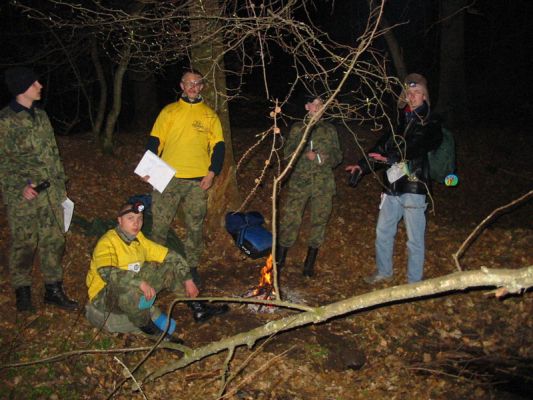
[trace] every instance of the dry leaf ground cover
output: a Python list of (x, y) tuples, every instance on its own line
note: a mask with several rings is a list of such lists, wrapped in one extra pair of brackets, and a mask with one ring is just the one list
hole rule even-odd
[[(531, 291), (497, 301), (486, 288), (374, 308), (321, 324), (287, 332), (257, 343), (253, 349), (238, 348), (228, 374), (236, 377), (228, 384), (228, 399), (269, 399), (286, 400), (309, 399), (526, 399), (532, 392), (533, 332), (533, 298)], [(472, 230), (491, 210), (508, 203), (532, 188), (533, 171), (525, 149), (531, 149), (531, 137), (519, 128), (491, 126), (457, 131), (460, 185), (456, 188), (434, 187), (434, 213), (428, 217), (426, 276), (432, 278), (457, 271), (450, 257)], [(356, 189), (347, 187), (343, 165), (336, 170), (338, 191), (326, 241), (320, 251), (314, 279), (304, 278), (301, 271), (306, 249), (306, 214), (301, 237), (289, 253), (287, 266), (280, 279), (285, 299), (311, 305), (321, 305), (374, 290), (361, 280), (374, 269), (374, 233), (380, 189), (377, 179), (366, 177)], [(37, 313), (29, 316), (17, 314), (7, 272), (8, 229), (3, 209), (1, 219), (0, 352), (0, 364), (36, 360), (72, 350), (147, 347), (152, 342), (130, 335), (110, 335), (89, 326), (82, 313), (67, 313), (42, 304), (43, 285), (36, 267), (34, 290)], [(113, 219), (117, 207), (130, 195), (149, 192), (149, 188), (131, 173), (143, 152), (145, 134), (118, 133), (115, 157), (103, 155), (89, 135), (57, 138), (70, 181), (69, 193), (76, 205), (76, 215), (87, 221)], [(75, 356), (61, 361), (0, 370), (0, 399), (104, 399), (123, 377), (123, 368), (115, 358), (132, 368), (145, 352)], [(468, 250), (462, 261), (464, 269), (493, 268), (517, 268), (533, 264), (532, 202), (498, 217)], [(248, 260), (232, 244), (231, 238), (222, 230), (210, 237), (201, 270), (204, 296), (239, 296), (257, 283), (263, 260)], [(146, 385), (143, 389), (148, 399), (215, 399), (220, 389), (220, 373), (226, 354), (219, 354)], [(242, 332), (291, 313), (286, 310), (264, 315), (251, 312), (247, 307), (233, 305), (229, 315), (196, 325), (186, 306), (178, 305), (173, 313), (186, 344), (196, 347)], [(67, 249), (64, 261), (66, 288), (80, 303), (86, 303), (85, 275), (96, 238), (76, 223), (67, 236)], [(237, 172), (241, 193), (246, 196), (264, 164), (269, 146), (260, 146)], [(254, 142), (258, 117), (243, 115), (234, 122), (234, 150), (237, 158)], [(267, 180), (260, 186), (248, 209), (262, 211), (270, 224), (271, 182)], [(405, 283), (405, 230), (398, 231), (393, 285)], [(159, 349), (140, 369), (138, 376), (179, 358), (179, 354)], [(351, 136), (339, 127), (346, 164), (358, 158)], [(127, 384), (115, 397), (122, 399), (143, 398)], [(355, 128), (367, 147), (375, 140), (375, 134)], [(161, 297), (162, 304), (170, 304), (170, 294)], [(184, 233), (179, 222), (174, 227), (180, 235)]]

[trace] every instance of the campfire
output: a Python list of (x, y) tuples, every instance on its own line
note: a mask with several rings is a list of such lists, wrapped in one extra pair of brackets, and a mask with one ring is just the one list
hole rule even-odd
[[(248, 290), (243, 296), (245, 298), (254, 298), (262, 300), (271, 300), (275, 299), (275, 293), (273, 285), (273, 266), (272, 255), (270, 255), (265, 264), (261, 270), (261, 276), (258, 285)], [(257, 304), (248, 304), (248, 308), (255, 312), (260, 312), (273, 313), (276, 307), (271, 305)]]

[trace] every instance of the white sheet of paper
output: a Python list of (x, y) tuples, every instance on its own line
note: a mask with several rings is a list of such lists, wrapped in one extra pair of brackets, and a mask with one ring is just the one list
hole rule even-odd
[(148, 149), (144, 154), (141, 160), (137, 166), (134, 172), (141, 177), (148, 176), (150, 177), (148, 181), (158, 192), (162, 193), (176, 172), (173, 168)]
[(405, 168), (405, 163), (401, 162), (402, 163), (396, 163), (394, 164), (386, 171), (389, 182), (392, 183), (396, 181), (405, 175), (406, 175)]
[(61, 204), (63, 208), (64, 218), (64, 226), (65, 232), (68, 232), (69, 227), (71, 223), (72, 218), (74, 209), (74, 202), (70, 199), (67, 197)]

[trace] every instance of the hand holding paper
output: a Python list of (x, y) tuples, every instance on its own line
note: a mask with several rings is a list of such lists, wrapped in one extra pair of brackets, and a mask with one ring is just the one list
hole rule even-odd
[(148, 181), (154, 188), (156, 190), (162, 193), (176, 172), (172, 167), (162, 160), (159, 157), (149, 150), (147, 150), (136, 168), (134, 172), (143, 178), (149, 176)]

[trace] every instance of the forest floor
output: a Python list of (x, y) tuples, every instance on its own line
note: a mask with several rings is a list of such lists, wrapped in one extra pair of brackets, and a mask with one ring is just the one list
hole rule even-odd
[[(525, 399), (533, 393), (533, 291), (496, 300), (489, 287), (375, 307), (320, 324), (303, 327), (260, 341), (253, 349), (238, 348), (231, 363), (231, 373), (239, 372), (227, 388), (228, 399), (280, 400), (419, 399)], [(67, 312), (42, 304), (44, 290), (40, 272), (35, 266), (33, 293), (37, 312), (30, 315), (17, 313), (7, 267), (9, 232), (4, 209), (0, 211), (2, 241), (0, 249), (0, 399), (106, 399), (124, 375), (120, 361), (132, 368), (146, 352), (107, 354), (104, 350), (150, 346), (153, 342), (135, 335), (105, 333), (92, 327), (81, 312)], [(452, 256), (473, 229), (492, 211), (523, 195), (533, 187), (533, 171), (530, 158), (532, 137), (525, 127), (493, 126), (466, 129), (456, 132), (460, 184), (455, 189), (434, 184), (434, 212), (427, 219), (425, 278), (433, 278), (457, 272)], [(313, 279), (302, 276), (309, 217), (306, 212), (299, 240), (290, 250), (280, 283), (285, 299), (313, 306), (328, 304), (377, 289), (406, 283), (406, 234), (401, 223), (395, 246), (395, 274), (392, 282), (371, 287), (361, 279), (374, 271), (374, 241), (380, 191), (378, 180), (368, 175), (355, 189), (348, 187), (344, 166), (359, 158), (352, 137), (339, 127), (345, 162), (336, 169), (337, 190), (326, 240), (320, 251)], [(119, 205), (130, 196), (151, 190), (132, 173), (144, 149), (145, 135), (118, 133), (115, 157), (102, 154), (91, 137), (83, 135), (57, 138), (69, 179), (69, 195), (76, 205), (76, 215), (86, 220), (113, 220)], [(518, 269), (533, 264), (533, 201), (497, 217), (467, 250), (461, 261), (464, 270), (476, 270), (481, 267)], [(236, 249), (230, 236), (222, 230), (209, 238), (200, 271), (203, 279), (202, 295), (236, 297), (256, 285), (265, 259), (250, 260)], [(181, 336), (194, 349), (294, 313), (282, 310), (271, 313), (257, 313), (244, 306), (232, 305), (229, 313), (200, 324), (194, 322), (186, 305), (180, 304), (173, 311)], [(169, 374), (143, 387), (147, 399), (216, 399), (220, 388), (220, 375), (227, 353), (221, 353)], [(82, 304), (86, 302), (85, 276), (97, 238), (75, 223), (67, 236), (64, 279), (67, 293)], [(250, 191), (263, 166), (270, 146), (266, 143), (259, 146), (236, 173), (242, 198)], [(233, 130), (234, 150), (236, 160), (252, 145), (259, 130), (253, 116), (241, 115)], [(260, 210), (271, 224), (272, 169), (265, 183), (260, 186), (246, 210)], [(6, 364), (40, 359), (80, 349), (101, 349), (102, 354), (78, 355), (57, 361), (16, 368), (3, 368)], [(180, 358), (180, 353), (158, 349), (142, 366), (137, 377)], [(129, 382), (113, 397), (119, 399), (142, 399)], [(356, 127), (359, 138), (367, 148), (376, 138), (375, 134)], [(173, 225), (179, 237), (185, 232), (178, 220)], [(171, 294), (160, 297), (163, 306), (172, 302)]]

